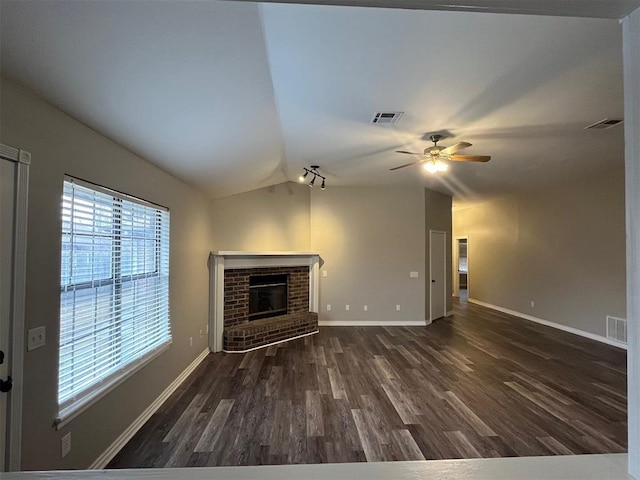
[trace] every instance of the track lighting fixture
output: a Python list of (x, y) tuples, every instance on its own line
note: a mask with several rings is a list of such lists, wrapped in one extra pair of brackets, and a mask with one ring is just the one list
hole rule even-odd
[(300, 183), (303, 183), (310, 174), (312, 175), (311, 181), (307, 184), (311, 187), (314, 187), (315, 182), (318, 177), (322, 180), (320, 189), (325, 190), (326, 186), (326, 177), (320, 174), (318, 170), (320, 166), (316, 165), (312, 165), (308, 168), (303, 166), (304, 173), (300, 175), (298, 179)]

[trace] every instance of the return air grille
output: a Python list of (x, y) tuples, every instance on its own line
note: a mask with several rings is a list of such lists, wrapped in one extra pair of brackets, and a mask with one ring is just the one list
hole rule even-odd
[(621, 119), (607, 119), (609, 118), (602, 120), (586, 127), (584, 128), (587, 129), (608, 129), (613, 127), (623, 122), (623, 120)]
[(627, 320), (610, 316), (606, 316), (606, 334), (607, 338), (623, 343), (627, 344)]
[(376, 124), (392, 124), (397, 123), (402, 116), (404, 112), (375, 112), (371, 120), (371, 123)]

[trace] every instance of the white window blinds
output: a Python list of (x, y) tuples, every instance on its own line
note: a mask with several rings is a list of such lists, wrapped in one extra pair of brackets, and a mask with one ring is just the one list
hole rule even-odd
[(61, 290), (59, 374), (58, 390), (59, 420), (91, 401), (167, 346), (171, 340), (168, 291), (169, 277), (169, 213), (166, 209), (99, 187), (69, 178), (64, 181), (62, 211)]

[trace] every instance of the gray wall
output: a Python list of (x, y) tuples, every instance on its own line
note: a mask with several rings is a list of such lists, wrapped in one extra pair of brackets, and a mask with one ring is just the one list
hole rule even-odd
[[(195, 190), (6, 80), (2, 79), (0, 141), (31, 152), (27, 258), (26, 328), (46, 326), (47, 346), (25, 353), (24, 378), (23, 469), (87, 468), (132, 422), (206, 347), (206, 335), (200, 336), (200, 330), (206, 328), (208, 299), (208, 278), (207, 259), (211, 244), (209, 200)], [(70, 174), (168, 207), (171, 212), (170, 306), (173, 343), (169, 349), (58, 432), (52, 426), (57, 413), (57, 376), (59, 323), (61, 206), (63, 174)], [(65, 459), (60, 459), (60, 437), (68, 431), (72, 431), (72, 451)], [(189, 346), (191, 335), (194, 345)]]
[[(425, 321), (425, 216), (424, 212), (425, 192), (423, 188), (400, 188), (332, 187), (322, 191), (314, 189), (311, 195), (311, 249), (320, 253), (323, 262), (321, 270), (328, 274), (325, 278), (321, 273), (320, 294), (320, 321), (340, 320), (353, 321)], [(419, 271), (419, 278), (409, 278), (410, 271)], [(327, 303), (333, 306), (331, 311), (326, 310)], [(363, 306), (368, 305), (368, 312), (364, 311)], [(399, 303), (401, 310), (395, 311)], [(344, 308), (348, 303), (350, 310)]]
[(617, 168), (597, 175), (574, 179), (570, 183), (510, 196), (469, 208), (453, 210), (454, 236), (468, 236), (469, 296), (474, 299), (602, 336), (606, 336), (605, 315), (611, 315), (626, 318), (624, 170)]
[(270, 251), (306, 251), (310, 247), (310, 188), (306, 185), (289, 182), (257, 190), (212, 201), (211, 214), (213, 225), (215, 250)]
[[(425, 271), (427, 275), (430, 271), (429, 253), (430, 249), (430, 230), (443, 231), (446, 233), (446, 243), (447, 247), (446, 254), (446, 271), (448, 274), (446, 288), (447, 312), (451, 311), (453, 307), (453, 303), (452, 290), (453, 280), (449, 272), (452, 272), (452, 197), (425, 188), (425, 257), (426, 261)], [(430, 307), (429, 282), (425, 282), (426, 293), (425, 318), (429, 318)]]

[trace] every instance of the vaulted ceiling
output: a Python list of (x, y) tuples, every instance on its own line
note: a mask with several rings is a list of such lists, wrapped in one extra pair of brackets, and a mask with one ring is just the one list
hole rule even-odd
[[(623, 165), (623, 128), (585, 131), (584, 127), (605, 118), (623, 118), (621, 27), (615, 18), (610, 19), (289, 4), (215, 1), (145, 1), (1, 0), (1, 74), (21, 84), (70, 115), (215, 198), (296, 179), (304, 166), (319, 164), (330, 185), (421, 185), (452, 194), (459, 202), (565, 180), (578, 175)], [(416, 166), (392, 172), (388, 169), (411, 160), (394, 150), (423, 151), (432, 132), (446, 132), (445, 146), (464, 140), (474, 145), (461, 153), (492, 155), (488, 164), (455, 164), (443, 175), (435, 178)], [(369, 123), (375, 111), (402, 111), (405, 115), (393, 126)], [(623, 10), (608, 10), (613, 17), (640, 5), (639, 1), (609, 1)], [(487, 1), (466, 2), (482, 12)], [(455, 0), (448, 8), (471, 10)], [(527, 2), (530, 9), (545, 2)], [(586, 9), (559, 13), (589, 13)]]

